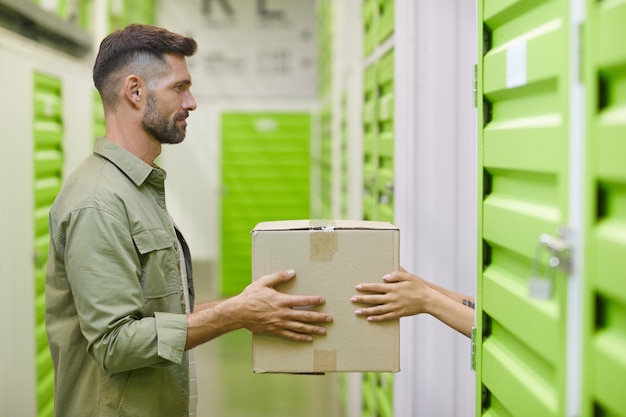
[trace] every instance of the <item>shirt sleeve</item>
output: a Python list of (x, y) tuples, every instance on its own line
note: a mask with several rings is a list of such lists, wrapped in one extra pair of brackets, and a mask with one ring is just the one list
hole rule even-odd
[(97, 208), (84, 208), (72, 213), (64, 223), (66, 240), (65, 249), (65, 266), (80, 324), (80, 329), (88, 344), (88, 352), (106, 372), (115, 373), (151, 366), (163, 366), (182, 363), (187, 332), (186, 314), (159, 313), (144, 314), (145, 301), (142, 286), (142, 261), (138, 254), (128, 225), (108, 212)]

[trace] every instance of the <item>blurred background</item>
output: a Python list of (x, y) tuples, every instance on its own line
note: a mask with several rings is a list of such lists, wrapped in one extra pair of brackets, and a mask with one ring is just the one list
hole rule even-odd
[(626, 416), (626, 230), (626, 1), (622, 0), (78, 0), (0, 0), (0, 116), (5, 148), (0, 154), (0, 313), (0, 417), (53, 416), (53, 374), (43, 321), (48, 210), (65, 177), (90, 153), (95, 137), (104, 135), (104, 116), (90, 73), (101, 38), (131, 23), (150, 23), (196, 38), (199, 52), (188, 60), (198, 107), (191, 115), (185, 142), (165, 149), (157, 162), (167, 170), (168, 208), (190, 244), (199, 301), (228, 297), (241, 291), (251, 280), (250, 230), (260, 221), (291, 219), (361, 219), (393, 222), (401, 230), (401, 266), (439, 285), (477, 297), (476, 332), (471, 340), (426, 315), (401, 319), (401, 373), (329, 374), (321, 376), (252, 374), (251, 334), (239, 330), (197, 348), (200, 416), (237, 417), (338, 416)]

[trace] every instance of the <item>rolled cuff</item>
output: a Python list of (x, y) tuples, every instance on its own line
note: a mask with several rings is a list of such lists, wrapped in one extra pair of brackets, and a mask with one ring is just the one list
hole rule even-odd
[(182, 361), (187, 337), (187, 318), (185, 314), (178, 314), (162, 312), (155, 312), (155, 319), (157, 334), (157, 353), (159, 357), (179, 365)]

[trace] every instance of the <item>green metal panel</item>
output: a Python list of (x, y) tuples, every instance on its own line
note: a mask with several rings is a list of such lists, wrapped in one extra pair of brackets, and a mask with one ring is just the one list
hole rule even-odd
[(93, 94), (93, 113), (94, 137), (104, 137), (106, 132), (106, 127), (104, 111), (100, 95), (97, 90), (94, 89)]
[(37, 403), (38, 417), (53, 416), (53, 390), (54, 374), (45, 329), (44, 315), (45, 307), (45, 273), (49, 242), (48, 215), (50, 208), (61, 186), (62, 178), (63, 152), (62, 148), (63, 128), (61, 93), (61, 81), (57, 78), (40, 73), (34, 73), (34, 194), (35, 266), (35, 291), (36, 321), (35, 325), (36, 339)]
[(155, 0), (121, 0), (108, 3), (109, 25), (109, 31), (111, 32), (123, 28), (128, 25), (134, 23), (153, 24), (155, 20)]
[(378, 93), (377, 70), (376, 65), (371, 65), (366, 70), (364, 76), (364, 98), (362, 118), (363, 124), (363, 173), (364, 177), (363, 181), (364, 185), (363, 196), (363, 216), (364, 220), (374, 220), (377, 216), (376, 192), (378, 159), (378, 120), (377, 113)]
[(332, 64), (333, 42), (333, 0), (320, 0), (317, 4), (316, 14), (317, 22), (317, 26), (318, 64), (318, 95), (322, 99), (331, 92), (332, 84)]
[(310, 218), (310, 115), (306, 113), (223, 113), (221, 127), (222, 153), (222, 174), (223, 192), (221, 208), (222, 225), (221, 238), (222, 259), (221, 263), (222, 291), (223, 295), (233, 295), (241, 291), (251, 281), (251, 255), (250, 232), (258, 222), (266, 221)]
[(377, 189), (377, 203), (378, 207), (377, 220), (393, 222), (394, 188), (394, 51), (391, 50), (382, 57), (378, 64), (378, 90), (379, 94), (377, 118), (379, 127), (378, 140), (378, 148)]
[(367, 56), (374, 50), (378, 43), (379, 36), (378, 29), (379, 20), (378, 6), (378, 0), (363, 0), (362, 10), (364, 34), (364, 55)]
[(378, 0), (378, 12), (379, 16), (378, 31), (378, 42), (380, 43), (387, 39), (394, 31), (394, 24), (395, 4), (395, 0)]
[(361, 390), (362, 398), (362, 408), (361, 417), (393, 417), (393, 374), (385, 373), (364, 373)]
[[(390, 50), (379, 61), (367, 68), (364, 77), (363, 125), (364, 131), (364, 173), (363, 216), (365, 220), (393, 221), (393, 206), (394, 196), (393, 192), (394, 154), (394, 51)], [(362, 417), (393, 417), (393, 375), (382, 373), (365, 373), (363, 377), (362, 392)]]
[[(480, 52), (478, 70), (477, 100), (479, 119), (479, 155), (481, 203), (479, 207), (479, 251), (477, 333), (477, 415), (502, 416), (562, 416), (565, 411), (566, 276), (558, 270), (548, 271), (544, 257), (535, 258), (540, 234), (556, 235), (559, 226), (568, 224), (569, 26), (568, 22), (569, 2), (564, 0), (484, 0), (479, 2)], [(536, 272), (552, 276), (553, 287), (549, 299), (536, 299), (529, 295), (530, 276)]]
[(585, 305), (583, 364), (583, 416), (626, 416), (626, 256), (626, 119), (626, 4), (624, 0), (588, 1), (587, 10), (584, 80), (588, 96), (587, 103), (587, 136), (586, 145), (587, 169), (585, 273), (584, 285)]
[(332, 108), (329, 104), (322, 108), (320, 121), (321, 121), (320, 131), (321, 135), (321, 149), (320, 162), (321, 184), (321, 217), (326, 218), (332, 218), (332, 212), (332, 146), (333, 142), (332, 137)]
[(347, 93), (344, 89), (342, 93), (341, 110), (341, 203), (340, 212), (343, 219), (347, 218), (349, 213), (348, 211), (349, 191), (350, 186), (349, 181), (349, 150), (348, 140), (349, 142), (347, 107)]
[(79, 18), (78, 22), (80, 26), (84, 30), (89, 33), (93, 33), (93, 27), (92, 27), (94, 19), (92, 8), (93, 7), (92, 0), (79, 0)]
[(124, 10), (122, 18), (122, 26), (134, 23), (153, 24), (155, 20), (154, 11), (154, 0), (125, 0), (123, 7)]

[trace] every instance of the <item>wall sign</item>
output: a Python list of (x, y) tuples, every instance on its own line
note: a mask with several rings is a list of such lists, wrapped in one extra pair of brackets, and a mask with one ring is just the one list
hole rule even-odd
[[(194, 94), (220, 97), (316, 97), (316, 50), (315, 29), (316, 25), (315, 0), (184, 0), (177, 2), (160, 2), (159, 24), (173, 31), (193, 36), (198, 42), (198, 53), (188, 61), (194, 78)], [(189, 13), (190, 8), (198, 13)]]

